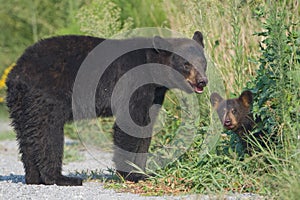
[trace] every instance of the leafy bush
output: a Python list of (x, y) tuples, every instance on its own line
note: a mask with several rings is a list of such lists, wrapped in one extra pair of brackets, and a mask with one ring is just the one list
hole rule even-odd
[(261, 44), (261, 56), (258, 62), (260, 67), (257, 71), (257, 75), (252, 81), (248, 83), (247, 87), (252, 89), (255, 94), (253, 109), (254, 114), (262, 119), (261, 124), (257, 127), (267, 135), (276, 138), (275, 144), (269, 147), (269, 154), (266, 158), (270, 164), (274, 166), (274, 173), (270, 175), (274, 181), (278, 183), (279, 192), (275, 191), (273, 193), (281, 197), (279, 199), (297, 199), (299, 196), (299, 152), (300, 112), (300, 104), (299, 100), (300, 94), (299, 82), (300, 60), (300, 37), (299, 20), (295, 21), (294, 14), (286, 12), (286, 8), (294, 5), (287, 2), (287, 4), (279, 3), (271, 6), (272, 11), (268, 13), (261, 12), (262, 17), (267, 19), (263, 25), (264, 31), (257, 33), (257, 35), (265, 37)]
[[(247, 88), (252, 90), (254, 94), (254, 100), (253, 111), (256, 117), (260, 117), (262, 121), (259, 128), (265, 133), (269, 135), (274, 134), (278, 140), (277, 145), (285, 143), (294, 146), (297, 138), (297, 132), (299, 121), (299, 115), (300, 103), (298, 100), (300, 94), (298, 78), (296, 74), (298, 74), (300, 69), (300, 52), (299, 48), (300, 40), (300, 33), (297, 25), (292, 22), (286, 22), (287, 14), (284, 10), (279, 7), (273, 7), (275, 11), (268, 13), (261, 13), (262, 17), (266, 17), (266, 21), (263, 25), (264, 31), (255, 34), (259, 36), (263, 36), (264, 40), (260, 43), (261, 49), (261, 56), (258, 61), (259, 65), (256, 76), (248, 83)], [(289, 142), (285, 140), (294, 140)]]
[(121, 8), (121, 21), (123, 21), (129, 18), (133, 19), (133, 26), (134, 28), (141, 27), (169, 27), (169, 25), (168, 18), (163, 6), (163, 0), (155, 0), (157, 1), (149, 0), (142, 0), (144, 1), (136, 0), (113, 0), (111, 1), (117, 5)]
[(93, 0), (91, 3), (84, 6), (80, 9), (77, 15), (78, 20), (81, 27), (81, 31), (89, 35), (103, 37), (110, 37), (114, 35), (123, 31), (129, 30), (133, 26), (132, 18), (128, 18), (121, 21), (121, 8), (114, 3), (108, 0)]

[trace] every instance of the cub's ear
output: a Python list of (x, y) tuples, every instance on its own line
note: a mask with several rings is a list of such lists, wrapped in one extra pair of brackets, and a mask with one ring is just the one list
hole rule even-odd
[(200, 31), (196, 31), (194, 34), (193, 39), (194, 40), (197, 42), (204, 48), (203, 36), (201, 32)]
[(221, 103), (224, 99), (217, 93), (212, 93), (210, 97), (210, 101), (212, 105), (215, 109), (218, 108), (220, 101)]
[(163, 50), (168, 50), (166, 51), (172, 52), (172, 46), (170, 42), (169, 42), (165, 39), (159, 36), (155, 36), (153, 39), (153, 48), (159, 53)]
[(245, 91), (243, 91), (240, 96), (239, 99), (239, 101), (241, 101), (245, 107), (250, 108), (251, 104), (252, 106), (253, 100), (253, 96), (251, 91), (247, 90)]

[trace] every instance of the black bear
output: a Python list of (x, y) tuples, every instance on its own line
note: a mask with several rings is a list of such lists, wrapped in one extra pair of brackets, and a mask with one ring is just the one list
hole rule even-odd
[[(120, 105), (116, 108), (112, 108), (111, 103), (113, 90), (120, 78), (137, 66), (145, 64), (158, 63), (175, 70), (181, 74), (184, 85), (178, 83), (178, 88), (182, 88), (188, 92), (202, 93), (203, 89), (207, 84), (208, 80), (205, 74), (207, 65), (204, 53), (203, 37), (201, 32), (195, 31), (193, 39), (179, 38), (162, 38), (157, 36), (153, 38), (136, 38), (120, 40), (112, 40), (87, 36), (58, 36), (40, 41), (26, 49), (8, 76), (7, 81), (7, 96), (6, 100), (13, 126), (16, 132), (22, 161), (25, 169), (25, 180), (27, 184), (82, 185), (82, 179), (75, 177), (68, 177), (61, 174), (62, 169), (63, 147), (64, 142), (63, 127), (66, 122), (74, 120), (72, 109), (73, 104), (79, 104), (85, 113), (85, 107), (79, 100), (74, 103), (72, 96), (76, 77), (81, 66), (87, 56), (93, 54), (92, 50), (105, 41), (120, 48), (128, 44), (139, 46), (140, 43), (148, 43), (147, 47), (126, 52), (113, 61), (98, 80), (95, 95), (95, 112), (97, 116), (113, 116), (113, 109), (122, 109), (125, 105)], [(137, 181), (146, 177), (136, 173), (130, 173), (130, 167), (128, 161), (135, 164), (145, 170), (147, 154), (151, 139), (151, 134), (147, 137), (133, 137), (143, 133), (138, 132), (133, 134), (124, 131), (115, 122), (113, 138), (115, 147), (114, 160), (118, 172), (128, 180)], [(133, 121), (140, 126), (149, 126), (151, 119), (151, 106), (156, 105), (162, 105), (165, 94), (169, 87), (153, 82), (139, 87), (131, 96), (129, 106), (130, 115)], [(114, 53), (112, 48), (108, 48), (100, 55), (95, 56), (104, 59)], [(166, 74), (165, 79), (176, 82), (177, 80)], [(177, 51), (183, 52), (188, 58), (178, 55)], [(82, 113), (82, 117), (89, 117), (89, 114)], [(82, 89), (89, 91), (90, 87)], [(121, 94), (115, 98), (121, 98)], [(90, 65), (97, 65), (96, 62)], [(96, 66), (100, 68), (106, 66)], [(91, 77), (86, 77), (87, 81)]]
[[(210, 99), (212, 105), (217, 112), (220, 120), (222, 124), (227, 130), (231, 130), (238, 135), (247, 153), (251, 154), (251, 146), (250, 142), (248, 142), (247, 138), (249, 133), (253, 130), (256, 124), (255, 120), (253, 119), (253, 115), (251, 111), (251, 107), (253, 102), (253, 96), (251, 91), (247, 90), (241, 93), (238, 98), (228, 99), (224, 99), (217, 93), (212, 93)], [(256, 133), (258, 134), (254, 135), (257, 139), (260, 139), (260, 133)]]

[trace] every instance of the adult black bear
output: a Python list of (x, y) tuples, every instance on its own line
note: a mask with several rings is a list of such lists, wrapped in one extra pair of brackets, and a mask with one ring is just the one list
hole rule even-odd
[[(7, 103), (14, 128), (16, 132), (20, 151), (25, 170), (25, 179), (27, 184), (82, 185), (82, 180), (78, 178), (62, 176), (61, 172), (62, 168), (63, 148), (64, 141), (63, 128), (66, 122), (74, 120), (74, 114), (71, 109), (75, 101), (72, 97), (76, 78), (81, 65), (94, 48), (107, 41), (116, 46), (121, 47), (128, 44), (136, 45), (145, 43), (153, 45), (151, 47), (141, 48), (125, 53), (113, 61), (98, 80), (95, 96), (95, 110), (97, 116), (112, 116), (111, 97), (117, 82), (120, 78), (132, 69), (143, 64), (157, 63), (168, 66), (182, 74), (185, 86), (177, 88), (187, 88), (188, 93), (194, 91), (198, 93), (202, 92), (208, 81), (205, 74), (207, 65), (203, 49), (203, 35), (196, 30), (192, 40), (183, 38), (168, 38), (164, 39), (160, 37), (148, 38), (137, 38), (122, 40), (108, 40), (100, 38), (85, 36), (60, 36), (43, 40), (26, 49), (24, 53), (18, 60), (16, 65), (7, 77)], [(134, 163), (144, 170), (147, 158), (143, 153), (147, 153), (151, 137), (133, 137), (144, 133), (126, 133), (115, 123), (114, 128), (114, 143), (116, 147), (113, 160), (116, 164), (117, 171), (128, 180), (137, 181), (144, 178), (140, 174), (130, 173), (127, 161)], [(146, 126), (151, 122), (149, 109), (155, 104), (161, 105), (168, 88), (155, 82), (139, 87), (133, 94), (129, 103), (131, 119), (140, 126)], [(190, 58), (185, 58), (174, 53), (179, 50)], [(104, 53), (113, 54), (112, 49), (107, 49)], [(128, 156), (125, 152), (132, 152), (133, 156)], [(102, 55), (96, 55), (100, 58), (107, 58)], [(83, 114), (82, 117), (89, 117), (89, 114)], [(173, 79), (166, 75), (165, 79)], [(89, 87), (83, 89), (88, 91)], [(80, 105), (80, 100), (76, 103)], [(101, 68), (106, 66), (97, 66)], [(89, 80), (90, 76), (85, 78)]]

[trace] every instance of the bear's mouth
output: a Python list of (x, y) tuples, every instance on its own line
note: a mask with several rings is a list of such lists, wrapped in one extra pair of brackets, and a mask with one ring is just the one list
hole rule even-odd
[(236, 124), (231, 123), (233, 122), (228, 121), (227, 122), (223, 122), (223, 126), (228, 130), (233, 130), (233, 132), (236, 128)]
[(204, 86), (197, 84), (199, 85), (194, 84), (189, 81), (188, 81), (190, 85), (193, 89), (193, 91), (199, 94), (203, 93), (204, 89)]
[(233, 124), (227, 125), (224, 124), (224, 127), (228, 130), (233, 130), (235, 127)]

